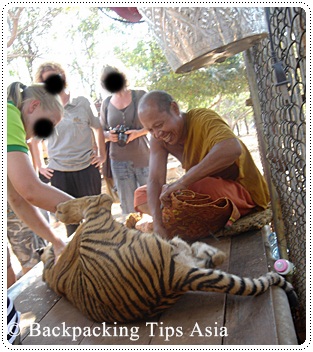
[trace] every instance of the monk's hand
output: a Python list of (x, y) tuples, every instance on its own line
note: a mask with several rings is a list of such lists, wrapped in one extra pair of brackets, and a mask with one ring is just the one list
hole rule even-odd
[(182, 181), (178, 180), (177, 181), (171, 184), (167, 184), (163, 185), (161, 193), (159, 198), (161, 203), (161, 206), (166, 207), (170, 207), (171, 205), (171, 200), (170, 196), (172, 192), (179, 190), (186, 189), (187, 187)]
[(166, 229), (165, 228), (162, 223), (160, 224), (153, 223), (153, 232), (157, 234), (164, 239), (169, 239), (167, 233)]

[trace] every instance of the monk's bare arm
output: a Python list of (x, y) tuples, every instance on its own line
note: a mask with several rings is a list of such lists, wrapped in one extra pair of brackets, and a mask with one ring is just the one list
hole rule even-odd
[(188, 186), (193, 183), (200, 180), (205, 177), (214, 175), (232, 165), (240, 156), (242, 151), (240, 143), (237, 138), (228, 139), (218, 143), (213, 147), (209, 153), (205, 156), (201, 162), (189, 169), (187, 173), (181, 178), (181, 182)]
[(170, 201), (170, 194), (174, 191), (181, 189), (186, 189), (190, 185), (204, 178), (205, 177), (214, 175), (232, 165), (238, 159), (241, 154), (242, 149), (239, 141), (235, 138), (218, 142), (203, 159), (201, 162), (191, 168), (178, 180), (172, 184), (168, 185), (164, 187), (160, 197), (161, 201), (164, 205), (168, 205)]
[(152, 137), (150, 144), (150, 154), (149, 173), (149, 177), (147, 185), (148, 199), (148, 205), (150, 210), (150, 214), (153, 218), (154, 224), (154, 230), (161, 233), (162, 229), (159, 232), (159, 228), (162, 228), (162, 218), (161, 203), (159, 198), (161, 193), (162, 187), (166, 182), (167, 165), (168, 151), (162, 145), (162, 143), (157, 141)]

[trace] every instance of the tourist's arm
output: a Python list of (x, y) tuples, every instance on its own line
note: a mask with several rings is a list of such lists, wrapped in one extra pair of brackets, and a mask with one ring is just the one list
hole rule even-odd
[(98, 153), (97, 154), (93, 154), (91, 164), (95, 165), (98, 168), (100, 168), (103, 163), (105, 162), (106, 158), (106, 149), (105, 140), (102, 128), (100, 127), (98, 128), (94, 128), (94, 133), (97, 146)]
[(18, 152), (9, 152), (7, 155), (7, 172), (8, 178), (16, 192), (29, 203), (42, 209), (44, 209), (54, 213), (58, 204), (69, 200), (73, 198), (67, 194), (55, 188), (40, 181), (36, 174), (28, 156), (26, 153)]
[(31, 229), (39, 236), (45, 239), (50, 242), (54, 245), (54, 250), (57, 256), (59, 255), (65, 246), (65, 245), (61, 238), (60, 238), (53, 233), (49, 225), (49, 224), (37, 208), (33, 206), (29, 203), (21, 196), (17, 192), (8, 178), (7, 183), (7, 193), (8, 201), (13, 210), (20, 219)]
[(54, 170), (47, 168), (44, 162), (41, 150), (40, 149), (42, 141), (38, 139), (33, 138), (29, 143), (31, 155), (32, 157), (35, 170), (37, 171), (48, 179), (50, 179), (53, 175)]

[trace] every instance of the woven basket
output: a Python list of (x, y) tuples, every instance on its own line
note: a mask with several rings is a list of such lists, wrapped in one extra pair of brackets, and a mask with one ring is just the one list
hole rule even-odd
[(162, 213), (162, 218), (164, 226), (167, 229), (168, 237), (180, 236), (182, 238), (186, 240), (195, 240), (207, 237), (210, 235), (215, 233), (227, 226), (231, 226), (233, 222), (240, 217), (239, 211), (230, 199), (223, 197), (213, 201), (209, 195), (200, 194), (189, 190), (182, 190), (171, 193), (171, 200), (172, 202), (171, 207), (164, 207)]

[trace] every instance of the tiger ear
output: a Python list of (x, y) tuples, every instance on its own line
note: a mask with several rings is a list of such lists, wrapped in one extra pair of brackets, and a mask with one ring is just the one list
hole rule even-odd
[(106, 194), (101, 194), (99, 197), (99, 205), (103, 206), (105, 209), (111, 212), (111, 208), (113, 203), (113, 199), (108, 195)]
[(34, 251), (36, 251), (36, 254), (37, 252), (40, 258), (42, 254), (43, 254), (44, 250), (44, 249), (45, 248), (38, 248)]

